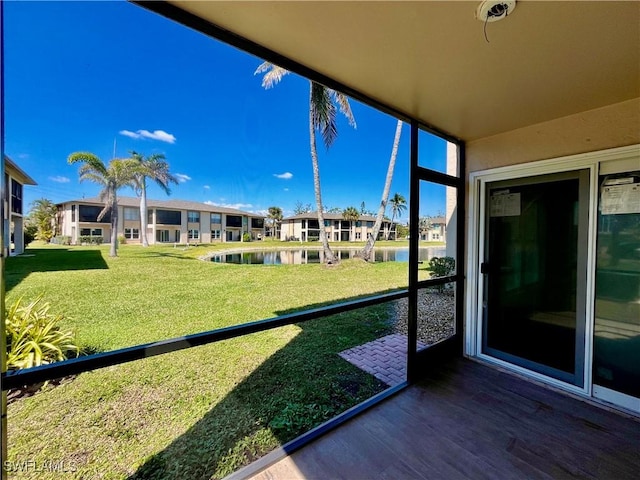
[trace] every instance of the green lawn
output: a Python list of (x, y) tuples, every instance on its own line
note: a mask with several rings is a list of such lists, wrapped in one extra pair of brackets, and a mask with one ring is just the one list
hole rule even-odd
[[(9, 458), (13, 461), (63, 461), (77, 470), (66, 478), (217, 478), (225, 475), (336, 414), (382, 390), (384, 385), (338, 357), (337, 352), (384, 335), (388, 329), (388, 305), (382, 305), (87, 373), (30, 397), (18, 400), (9, 406)], [(89, 349), (108, 350), (271, 317), (301, 309), (403, 287), (407, 285), (407, 264), (348, 261), (332, 267), (317, 265), (245, 266), (204, 262), (196, 258), (217, 247), (203, 246), (188, 248), (123, 246), (117, 259), (108, 258), (108, 247), (37, 247), (26, 250), (29, 256), (9, 258), (6, 265), (7, 303), (22, 295), (28, 300), (42, 293), (55, 313), (64, 313), (67, 326), (76, 330), (81, 344)], [(32, 478), (48, 478), (41, 471)], [(60, 473), (52, 473), (49, 478), (61, 478)]]

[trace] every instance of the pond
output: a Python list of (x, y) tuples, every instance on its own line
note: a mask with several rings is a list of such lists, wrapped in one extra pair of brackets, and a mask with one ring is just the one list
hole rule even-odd
[[(323, 252), (317, 249), (300, 248), (298, 249), (268, 250), (262, 250), (238, 252), (223, 252), (214, 254), (209, 260), (216, 263), (248, 264), (265, 265), (296, 264), (321, 263)], [(409, 254), (408, 248), (383, 248), (374, 250), (374, 262), (408, 262)], [(425, 262), (434, 257), (442, 257), (446, 255), (446, 248), (442, 247), (428, 247), (419, 249), (419, 260)], [(357, 254), (361, 249), (333, 249), (334, 254), (341, 260), (356, 258)]]

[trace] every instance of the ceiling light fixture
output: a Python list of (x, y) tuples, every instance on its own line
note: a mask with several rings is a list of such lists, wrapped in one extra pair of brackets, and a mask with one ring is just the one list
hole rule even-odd
[(516, 0), (486, 0), (481, 2), (476, 11), (476, 18), (483, 22), (494, 22), (505, 18), (512, 13), (516, 6)]

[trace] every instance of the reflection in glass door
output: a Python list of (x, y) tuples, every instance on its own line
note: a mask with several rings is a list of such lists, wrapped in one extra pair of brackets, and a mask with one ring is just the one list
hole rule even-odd
[(598, 218), (598, 226), (593, 374), (593, 396), (616, 403), (626, 408), (640, 412), (640, 171), (630, 173), (602, 176), (600, 180), (600, 198)]
[(481, 271), (484, 277), (482, 353), (581, 387), (584, 385), (584, 354), (586, 314), (586, 257), (588, 224), (589, 170), (577, 171), (509, 181), (487, 183), (485, 253)]

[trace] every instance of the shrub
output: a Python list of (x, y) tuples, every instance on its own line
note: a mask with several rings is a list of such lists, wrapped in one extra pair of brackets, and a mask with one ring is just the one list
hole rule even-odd
[(118, 244), (126, 244), (127, 242), (125, 237), (123, 236), (125, 235), (119, 235), (117, 238)]
[(71, 243), (71, 237), (69, 236), (56, 236), (51, 239), (50, 243), (54, 244), (63, 245), (70, 245)]
[(99, 245), (103, 244), (103, 238), (101, 237), (84, 236), (80, 236), (78, 240), (80, 244)]
[(446, 256), (448, 257), (434, 257), (429, 260), (429, 265), (427, 269), (432, 272), (432, 277), (436, 278), (448, 276), (453, 274), (455, 270), (455, 258)]
[(42, 294), (28, 304), (23, 306), (21, 297), (10, 306), (6, 313), (7, 357), (7, 369), (22, 369), (64, 360), (71, 356), (77, 356), (80, 352), (73, 332), (61, 330), (59, 324), (63, 317), (49, 312), (50, 304), (42, 302)]
[(23, 233), (24, 233), (24, 244), (25, 248), (27, 246), (35, 240), (37, 232), (37, 226), (28, 224), (26, 225), (25, 225)]
[(242, 241), (245, 242), (251, 242), (252, 240), (251, 234), (249, 233), (244, 233), (242, 237)]

